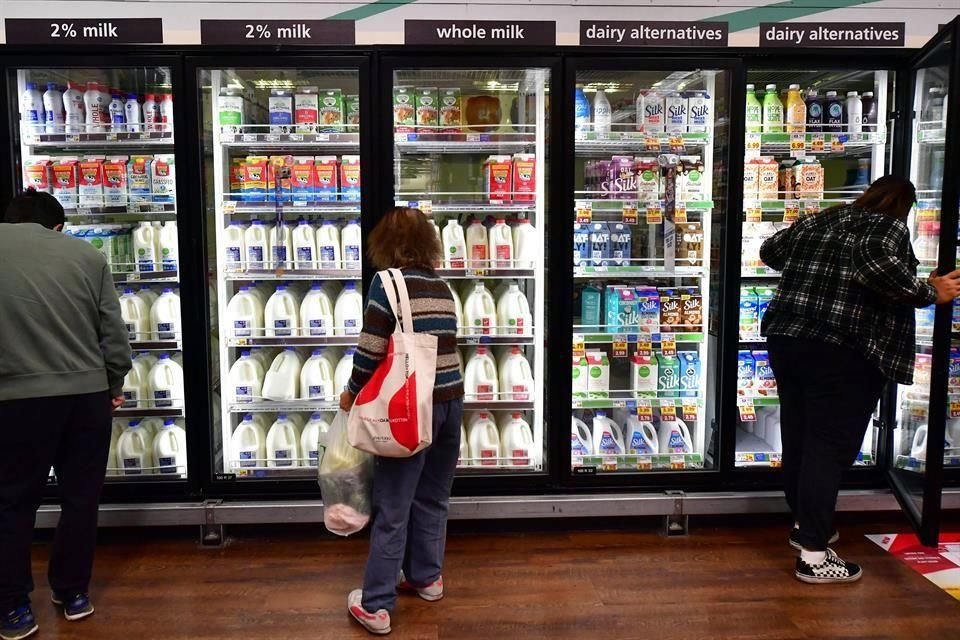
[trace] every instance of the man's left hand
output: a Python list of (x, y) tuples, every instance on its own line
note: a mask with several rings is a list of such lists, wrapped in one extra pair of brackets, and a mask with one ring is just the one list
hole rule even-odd
[(355, 401), (356, 396), (349, 390), (345, 390), (340, 397), (340, 407), (342, 411), (348, 412), (350, 411)]

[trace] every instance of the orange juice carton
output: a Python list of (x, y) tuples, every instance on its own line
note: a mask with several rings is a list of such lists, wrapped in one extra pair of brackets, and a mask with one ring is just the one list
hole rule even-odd
[(361, 173), (360, 156), (356, 155), (345, 155), (341, 157), (340, 170), (341, 199), (344, 201), (359, 202), (361, 198)]
[(394, 130), (398, 133), (407, 133), (416, 131), (416, 110), (415, 103), (414, 88), (409, 86), (395, 86), (393, 93), (393, 102)]
[(53, 172), (53, 162), (48, 159), (36, 159), (27, 161), (24, 172), (24, 183), (26, 188), (31, 188), (39, 192), (52, 193), (54, 177)]
[(433, 133), (437, 131), (439, 113), (438, 106), (438, 89), (435, 87), (428, 87), (424, 88), (417, 88), (415, 100), (417, 132)]
[(291, 168), (291, 188), (292, 200), (295, 202), (310, 202), (314, 201), (316, 188), (314, 159), (311, 155), (307, 157), (299, 156), (293, 158), (293, 164)]
[(317, 156), (315, 159), (315, 177), (314, 177), (316, 200), (323, 202), (337, 201), (339, 189), (338, 172), (338, 162), (336, 156)]
[(153, 156), (135, 156), (130, 158), (127, 168), (127, 184), (130, 208), (136, 210), (139, 205), (151, 202), (152, 196), (152, 181), (151, 177), (153, 160)]
[(513, 167), (513, 200), (519, 202), (533, 202), (536, 197), (536, 156), (533, 154), (515, 154), (512, 161)]
[(242, 200), (246, 202), (265, 202), (267, 191), (268, 170), (267, 166), (269, 161), (267, 157), (253, 156), (249, 156), (243, 165), (242, 192)]
[(762, 201), (773, 200), (779, 200), (779, 165), (776, 159), (771, 157), (762, 157), (758, 165), (758, 199)]
[(507, 155), (497, 155), (488, 157), (484, 165), (484, 181), (486, 189), (486, 194), (491, 203), (508, 202), (512, 199), (511, 191), (512, 173), (512, 157)]
[(440, 127), (439, 131), (445, 133), (459, 133), (462, 128), (462, 101), (461, 90), (458, 88), (442, 89), (439, 92), (439, 123)]
[(87, 157), (79, 163), (79, 174), (78, 191), (79, 207), (104, 207), (103, 172), (104, 159), (97, 157)]
[(126, 207), (128, 199), (127, 170), (127, 156), (109, 157), (103, 165), (103, 190), (105, 207)]

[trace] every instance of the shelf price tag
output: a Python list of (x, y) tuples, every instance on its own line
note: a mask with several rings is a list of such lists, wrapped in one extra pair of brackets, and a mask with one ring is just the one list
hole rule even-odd
[(804, 133), (791, 133), (790, 146), (790, 155), (794, 158), (804, 158), (806, 149), (806, 137)]
[(651, 422), (653, 417), (653, 412), (651, 404), (649, 400), (640, 399), (636, 402), (638, 403), (637, 410), (637, 416), (639, 420), (644, 421)]
[(761, 134), (757, 133), (748, 133), (746, 136), (745, 146), (746, 156), (749, 159), (756, 158), (761, 155), (761, 147), (762, 141)]
[(627, 348), (628, 350), (627, 336), (622, 334), (614, 335), (612, 346), (612, 357), (617, 358), (624, 358), (628, 356)]
[(746, 222), (762, 222), (762, 211), (761, 202), (758, 200), (749, 200), (745, 202)]
[(127, 274), (126, 279), (129, 281), (138, 281), (142, 278), (140, 278), (140, 273), (135, 271), (136, 272), (131, 272)]
[(673, 334), (661, 334), (661, 353), (665, 356), (670, 357), (674, 357), (677, 355), (676, 336)]
[(573, 337), (572, 352), (574, 357), (581, 357), (585, 356), (585, 343), (583, 334), (574, 334)]
[(222, 209), (224, 214), (228, 215), (232, 215), (236, 213), (237, 205), (236, 201), (228, 201), (223, 203)]
[(661, 421), (675, 421), (677, 417), (677, 413), (676, 406), (672, 404), (667, 404), (671, 400), (663, 400), (660, 409)]
[(685, 145), (684, 140), (682, 135), (671, 135), (669, 139), (669, 145), (672, 152), (677, 153), (681, 153), (685, 150)]
[(836, 153), (842, 153), (845, 151), (845, 147), (846, 137), (834, 135), (831, 141), (831, 152)]
[(235, 341), (236, 346), (241, 347), (248, 346), (249, 344), (249, 339), (247, 338), (236, 338)]
[(258, 141), (258, 137), (256, 133), (243, 133), (242, 136), (242, 142), (247, 143), (255, 143)]
[(638, 342), (637, 350), (637, 354), (641, 356), (649, 357), (653, 355), (653, 345), (651, 341), (647, 339), (645, 339)]
[(960, 418), (960, 399), (956, 399), (949, 402), (949, 412), (950, 418)]
[(687, 209), (686, 202), (682, 201), (677, 201), (674, 213), (674, 223), (680, 224), (687, 223), (688, 220), (687, 215)]
[(799, 201), (791, 199), (791, 200), (784, 200), (784, 211), (783, 222), (787, 223), (791, 223), (797, 220), (799, 216)]
[(737, 399), (740, 418), (741, 422), (755, 422), (757, 419), (756, 412), (752, 398), (742, 397)]
[(684, 422), (691, 423), (695, 423), (697, 420), (697, 416), (698, 412), (696, 404), (690, 404), (684, 403), (681, 410), (682, 412), (682, 418)]
[(817, 213), (820, 209), (820, 201), (816, 199), (811, 200), (804, 200), (804, 210), (806, 214), (813, 214)]
[(661, 201), (651, 201), (647, 203), (647, 209), (646, 213), (647, 223), (651, 225), (657, 225), (663, 223), (662, 208)]
[(623, 207), (622, 218), (623, 224), (634, 225), (638, 223), (638, 209), (636, 201), (625, 201)]
[(649, 152), (659, 152), (661, 148), (660, 139), (656, 136), (651, 135), (646, 137), (645, 144), (646, 150)]
[(585, 200), (577, 200), (576, 203), (575, 219), (578, 224), (590, 224), (592, 221), (592, 202)]
[(814, 133), (811, 137), (811, 151), (815, 153), (822, 153), (825, 148), (825, 139), (824, 134), (820, 133)]
[(684, 470), (686, 467), (686, 456), (683, 454), (674, 454), (670, 456), (670, 465), (672, 470)]

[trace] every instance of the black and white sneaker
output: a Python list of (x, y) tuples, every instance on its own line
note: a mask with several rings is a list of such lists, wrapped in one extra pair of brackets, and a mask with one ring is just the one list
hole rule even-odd
[(862, 568), (855, 563), (843, 561), (833, 550), (828, 548), (823, 562), (811, 565), (797, 557), (795, 575), (798, 580), (810, 584), (850, 583), (860, 580), (862, 576)]
[[(798, 551), (802, 549), (802, 545), (799, 541), (799, 528), (794, 528), (791, 532), (789, 539), (790, 546)], [(828, 544), (834, 544), (839, 541), (840, 535), (838, 531), (835, 531), (828, 541)]]

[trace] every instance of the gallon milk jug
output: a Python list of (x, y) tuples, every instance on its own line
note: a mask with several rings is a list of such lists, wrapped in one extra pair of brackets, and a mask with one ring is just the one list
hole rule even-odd
[(336, 397), (346, 390), (353, 371), (353, 358), (356, 351), (355, 347), (349, 347), (338, 363), (334, 373), (334, 382)]
[(306, 400), (332, 400), (336, 398), (334, 391), (334, 371), (327, 358), (323, 356), (321, 350), (314, 350), (311, 357), (304, 363), (300, 376), (300, 398)]
[(297, 399), (302, 365), (301, 357), (293, 347), (288, 347), (276, 356), (265, 376), (261, 394), (266, 400), (284, 401)]
[(467, 362), (465, 373), (465, 392), (467, 401), (492, 401), (499, 398), (499, 384), (496, 367), (485, 353), (478, 352)]
[(923, 461), (926, 459), (928, 429), (928, 425), (921, 425), (915, 433), (911, 446), (910, 453), (910, 457), (916, 460)]
[(303, 337), (334, 336), (334, 313), (333, 304), (329, 295), (319, 283), (314, 283), (301, 304), (300, 313), (300, 327)]
[(317, 260), (316, 233), (312, 225), (306, 219), (300, 219), (293, 232), (294, 269), (317, 269)]
[(187, 464), (186, 449), (187, 445), (185, 430), (175, 424), (174, 419), (166, 419), (154, 439), (153, 448), (154, 459), (159, 473), (180, 474), (187, 474)]
[(268, 461), (268, 467), (294, 467), (299, 466), (299, 443), (300, 435), (295, 425), (286, 414), (280, 413), (271, 427), (266, 438), (266, 449)]
[(264, 308), (259, 296), (255, 292), (256, 290), (248, 286), (243, 286), (238, 293), (233, 296), (228, 304), (227, 315), (235, 337), (259, 337), (264, 335)]
[(148, 309), (152, 309), (154, 303), (159, 299), (159, 295), (152, 289), (148, 286), (145, 285), (140, 287), (136, 294), (147, 304)]
[(467, 298), (464, 307), (464, 316), (466, 327), (464, 333), (468, 335), (497, 335), (497, 315), (493, 297), (484, 284), (479, 281), (475, 283), (474, 288)]
[(242, 468), (264, 466), (266, 455), (266, 439), (264, 429), (254, 418), (252, 414), (245, 414), (242, 422), (238, 425), (231, 438), (232, 458), (231, 463)]
[(158, 230), (148, 221), (141, 221), (137, 227), (133, 230), (133, 246), (137, 271), (144, 272), (153, 272), (159, 270), (158, 259)]
[(246, 263), (245, 267), (248, 269), (266, 269), (266, 260), (269, 256), (267, 230), (260, 220), (254, 219), (246, 230), (244, 236), (246, 251)]
[(488, 243), (489, 241), (489, 254), (493, 269), (508, 269), (514, 267), (513, 258), (513, 254), (514, 248), (512, 234), (511, 230), (504, 219), (497, 219), (495, 225), (490, 229)]
[(659, 450), (658, 435), (655, 429), (651, 423), (647, 421), (642, 421), (635, 416), (628, 416), (626, 426), (626, 443), (627, 449), (626, 453), (632, 455), (656, 455)]
[(533, 447), (533, 436), (529, 425), (523, 418), (521, 413), (515, 412), (504, 426), (501, 433), (501, 457), (505, 459), (506, 463), (512, 466), (528, 466), (532, 464), (531, 460)]
[(124, 474), (129, 475), (138, 475), (151, 470), (154, 465), (153, 457), (152, 436), (142, 428), (140, 420), (131, 420), (117, 441), (117, 452), (118, 464)]
[(457, 468), (466, 466), (466, 462), (470, 455), (469, 444), (464, 425), (461, 423), (460, 434), (460, 441), (458, 458), (457, 463)]
[(584, 421), (572, 416), (571, 433), (571, 452), (574, 457), (579, 457), (592, 455), (592, 442), (590, 430)]
[(528, 219), (520, 219), (518, 225), (512, 229), (514, 248), (514, 253), (515, 267), (519, 269), (534, 269), (536, 265), (539, 252), (539, 244), (536, 231), (534, 227)]
[(304, 466), (319, 467), (324, 452), (327, 446), (328, 435), (330, 430), (330, 424), (323, 417), (322, 413), (313, 413), (302, 431), (300, 443), (302, 457), (304, 461)]
[(680, 418), (661, 422), (658, 430), (659, 454), (680, 453), (693, 453), (693, 448), (690, 433), (686, 424)]
[(454, 288), (447, 281), (447, 285), (454, 302), (456, 318), (457, 319), (458, 335), (463, 333), (464, 327), (464, 319), (463, 306), (460, 297)]
[(133, 367), (138, 369), (141, 380), (145, 383), (149, 376), (150, 371), (159, 360), (160, 359), (148, 352), (141, 352), (134, 356), (132, 361)]
[(468, 359), (471, 359), (478, 356), (488, 359), (491, 365), (495, 368), (497, 367), (496, 359), (487, 346), (478, 346), (467, 352)]
[(299, 304), (287, 285), (278, 285), (275, 292), (268, 301), (265, 308), (265, 337), (291, 337), (299, 334)]
[(166, 288), (154, 304), (150, 312), (151, 328), (155, 339), (162, 341), (180, 340), (182, 335), (181, 326), (181, 312), (180, 297), (170, 288)]
[(245, 233), (246, 227), (239, 222), (233, 221), (228, 225), (224, 231), (224, 257), (226, 270), (238, 270), (244, 268), (246, 259), (246, 254)]
[(151, 371), (148, 380), (149, 395), (155, 408), (172, 407), (184, 407), (184, 383), (182, 366), (173, 361), (169, 354), (164, 353)]
[(268, 234), (269, 254), (271, 262), (269, 266), (275, 268), (291, 269), (293, 265), (294, 254), (293, 243), (293, 229), (291, 225), (283, 224), (278, 229), (276, 225), (270, 225)]
[(444, 257), (444, 268), (451, 269), (461, 270), (466, 268), (466, 254), (467, 256), (466, 243), (463, 229), (455, 217), (448, 220), (442, 232), (442, 242)]
[(595, 415), (593, 421), (593, 449), (596, 455), (605, 456), (614, 456), (624, 454), (625, 450), (622, 433), (620, 427), (602, 411), (598, 411)]
[(334, 323), (336, 335), (356, 336), (360, 334), (363, 323), (363, 299), (354, 282), (350, 281), (345, 284), (344, 288), (337, 298), (334, 310)]
[(179, 248), (177, 223), (174, 221), (165, 221), (158, 235), (159, 256), (160, 268), (163, 271), (177, 271), (179, 267)]
[(470, 455), (474, 465), (483, 466), (497, 466), (500, 449), (500, 440), (498, 430), (490, 412), (478, 412), (476, 419), (469, 425), (468, 436)]
[(503, 335), (532, 335), (532, 317), (526, 295), (520, 290), (517, 283), (511, 283), (508, 289), (500, 297), (497, 303), (497, 313), (499, 333)]
[(349, 270), (357, 270), (361, 269), (361, 257), (362, 253), (361, 244), (361, 228), (357, 220), (351, 220), (346, 224), (341, 233), (341, 245), (342, 249), (341, 254), (343, 262), (343, 268)]
[(158, 418), (146, 418), (141, 420), (141, 428), (149, 435), (152, 444), (153, 439), (160, 430), (163, 423), (162, 419)]
[(325, 220), (317, 230), (316, 235), (316, 242), (320, 269), (341, 269), (341, 245), (339, 229), (331, 220)]
[(467, 229), (466, 234), (467, 266), (471, 269), (484, 269), (489, 268), (488, 255), (488, 236), (486, 228), (480, 220), (474, 219)]
[(127, 330), (129, 342), (150, 340), (150, 310), (145, 300), (137, 295), (132, 288), (125, 288), (119, 299), (121, 315)]
[(500, 368), (500, 387), (504, 394), (504, 399), (525, 402), (532, 401), (534, 397), (534, 382), (530, 365), (519, 347), (514, 347), (510, 354), (502, 360)]
[(149, 405), (148, 400), (147, 381), (146, 374), (141, 378), (141, 368), (136, 366), (136, 361), (132, 360), (133, 365), (125, 377), (122, 385), (123, 405), (124, 408), (147, 408)]
[(243, 351), (240, 358), (232, 365), (229, 373), (230, 383), (233, 392), (234, 402), (250, 402), (261, 399), (262, 394), (262, 387), (265, 375), (265, 371), (259, 360), (251, 355), (251, 351)]

